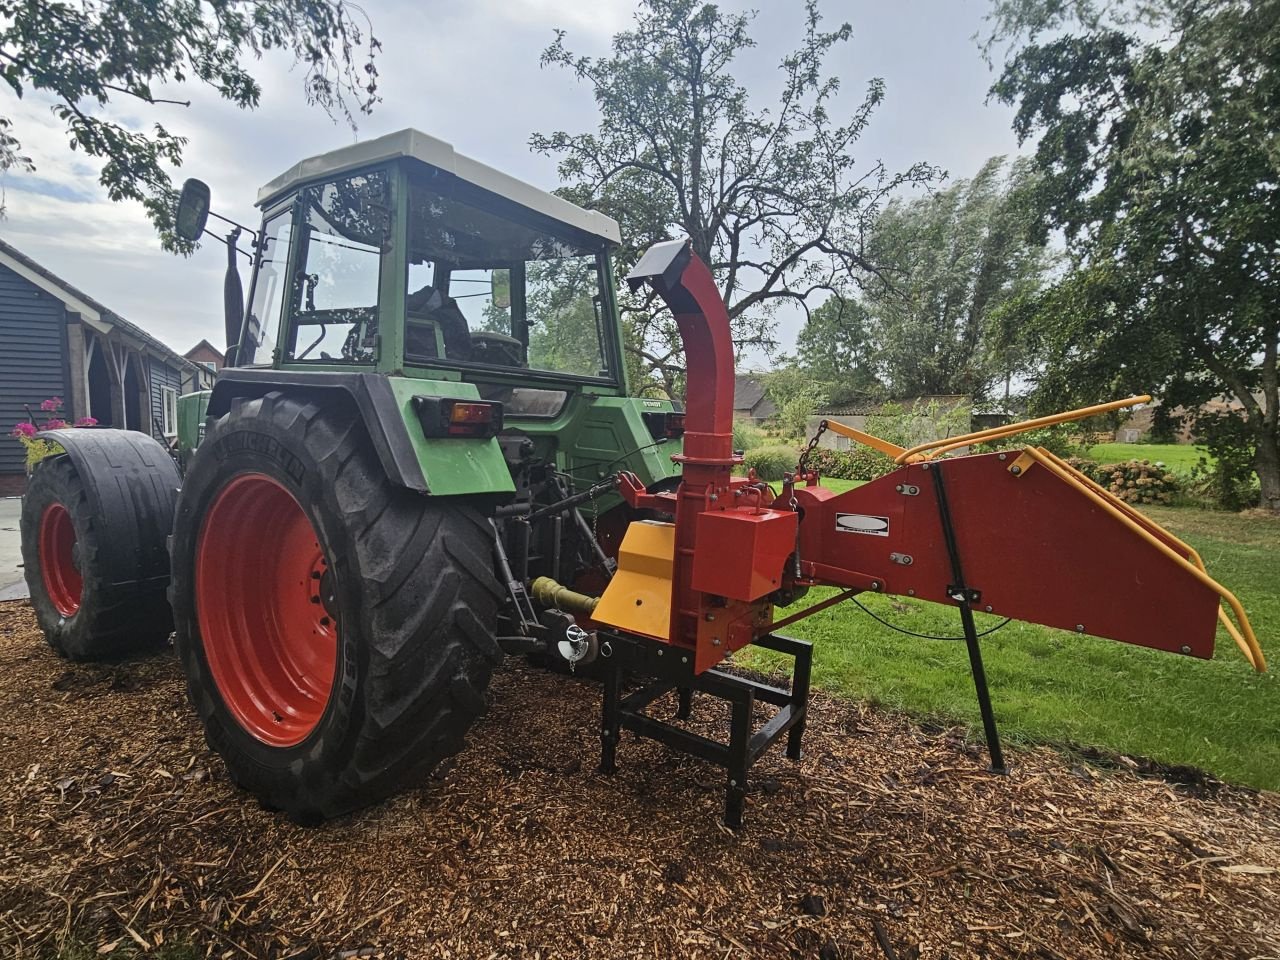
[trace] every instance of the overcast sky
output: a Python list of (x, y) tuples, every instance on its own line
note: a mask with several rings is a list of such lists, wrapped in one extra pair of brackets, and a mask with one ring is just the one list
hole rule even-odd
[[(243, 113), (202, 90), (165, 92), (194, 100), (191, 108), (130, 106), (118, 115), (140, 126), (158, 121), (189, 140), (182, 176), (198, 176), (212, 185), (215, 210), (256, 227), (258, 219), (252, 204), (257, 188), (305, 156), (410, 126), (449, 141), (460, 151), (548, 190), (558, 186), (553, 161), (528, 151), (530, 133), (594, 129), (597, 119), (589, 92), (562, 70), (539, 68), (539, 53), (552, 39), (554, 26), (568, 30), (567, 46), (576, 53), (604, 53), (612, 34), (630, 24), (634, 0), (365, 0), (383, 49), (379, 62), (381, 102), (355, 133), (303, 102), (301, 73), (282, 58), (269, 58), (259, 65), (264, 95), (259, 110)], [(182, 352), (204, 337), (221, 347), (223, 248), (210, 240), (188, 260), (163, 253), (139, 205), (110, 202), (96, 180), (96, 167), (68, 149), (65, 135), (45, 104), (33, 97), (17, 101), (6, 89), (0, 97), (0, 115), (9, 116), (38, 172), (0, 174), (7, 210), (0, 235), (36, 261)], [(984, 103), (992, 77), (971, 39), (988, 7), (985, 0), (826, 0), (821, 5), (828, 28), (849, 20), (854, 39), (834, 50), (827, 67), (842, 79), (842, 100), (850, 110), (860, 102), (868, 79), (883, 77), (888, 93), (862, 142), (860, 155), (900, 170), (918, 159), (935, 163), (957, 178), (972, 176), (989, 156), (1016, 152), (1008, 108)], [(778, 61), (801, 37), (803, 0), (766, 0), (753, 32), (759, 45), (738, 62), (738, 77), (762, 105), (778, 87)], [(793, 343), (799, 318), (790, 315), (779, 330), (785, 348)], [(726, 0), (727, 9), (749, 9), (752, 5)]]

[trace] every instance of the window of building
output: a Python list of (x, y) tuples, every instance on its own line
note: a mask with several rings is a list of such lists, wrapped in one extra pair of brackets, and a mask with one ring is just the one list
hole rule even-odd
[(177, 433), (177, 405), (178, 393), (176, 389), (166, 386), (161, 386), (163, 434), (167, 437), (174, 437)]

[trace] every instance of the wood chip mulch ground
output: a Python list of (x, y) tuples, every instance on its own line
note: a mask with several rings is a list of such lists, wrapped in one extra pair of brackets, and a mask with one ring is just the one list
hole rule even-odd
[[(959, 735), (821, 696), (815, 697), (803, 761), (793, 765), (776, 749), (757, 766), (744, 830), (735, 834), (719, 826), (723, 772), (649, 742), (624, 738), (616, 777), (596, 774), (598, 688), (512, 664), (491, 687), (491, 709), (452, 768), (387, 804), (313, 830), (296, 827), (234, 788), (197, 729), (177, 663), (168, 655), (117, 666), (66, 664), (48, 651), (25, 604), (7, 603), (0, 613), (0, 956), (52, 957), (69, 937), (93, 949), (186, 942), (215, 957), (670, 958), (1067, 958), (1120, 957), (1256, 958), (1280, 956), (1280, 798), (1190, 777), (1181, 781), (1086, 765), (1048, 749), (1016, 751), (1010, 777), (986, 774), (981, 752)], [(717, 732), (728, 720), (706, 702), (695, 706), (695, 724)]]

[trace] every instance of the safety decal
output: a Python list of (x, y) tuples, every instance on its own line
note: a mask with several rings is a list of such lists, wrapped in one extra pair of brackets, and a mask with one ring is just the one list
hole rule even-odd
[(836, 518), (836, 531), (883, 537), (889, 536), (889, 518), (884, 516), (877, 516), (847, 513), (837, 513)]

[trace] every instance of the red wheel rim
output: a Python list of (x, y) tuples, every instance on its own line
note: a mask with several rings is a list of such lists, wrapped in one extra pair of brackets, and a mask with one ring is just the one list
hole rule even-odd
[(39, 529), (39, 560), (44, 588), (54, 607), (64, 617), (72, 617), (80, 609), (83, 586), (83, 577), (78, 567), (75, 548), (76, 536), (70, 514), (61, 503), (51, 503), (42, 513)]
[(282, 748), (306, 740), (324, 714), (336, 674), (338, 630), (332, 573), (311, 522), (294, 496), (276, 480), (261, 473), (240, 474), (217, 493), (203, 521), (196, 554), (196, 603), (203, 648), (213, 679), (225, 704), (245, 730), (264, 743)]

